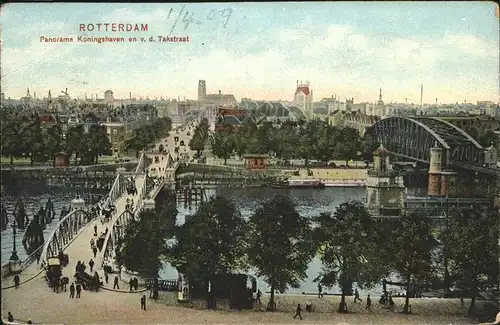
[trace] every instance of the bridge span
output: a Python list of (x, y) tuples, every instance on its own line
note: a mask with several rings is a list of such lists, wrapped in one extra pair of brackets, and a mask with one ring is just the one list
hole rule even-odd
[[(71, 284), (74, 280), (75, 268), (79, 260), (87, 265), (86, 272), (90, 272), (88, 264), (91, 258), (95, 261), (93, 271), (97, 271), (103, 284), (103, 289), (113, 290), (113, 282), (115, 274), (109, 274), (109, 283), (105, 282), (103, 266), (106, 260), (116, 272), (117, 269), (112, 260), (115, 256), (114, 249), (118, 240), (123, 237), (125, 228), (130, 220), (139, 218), (140, 212), (146, 209), (154, 209), (155, 205), (154, 199), (165, 185), (175, 182), (175, 174), (178, 163), (171, 157), (170, 153), (150, 152), (143, 152), (135, 168), (128, 172), (123, 167), (117, 170), (115, 180), (108, 194), (94, 206), (87, 205), (82, 199), (77, 198), (70, 203), (72, 207), (70, 213), (59, 221), (58, 225), (49, 236), (44, 245), (31, 254), (26, 260), (19, 263), (9, 263), (2, 266), (2, 290), (14, 290), (8, 295), (24, 300), (22, 309), (27, 311), (29, 306), (43, 306), (43, 301), (47, 299), (45, 307), (56, 313), (53, 299), (60, 300), (60, 298), (51, 295), (52, 291), (45, 280), (45, 268), (50, 257), (56, 256), (61, 252), (68, 255), (69, 259), (68, 264), (62, 268), (63, 277), (68, 277)], [(98, 237), (105, 233), (102, 249), (96, 252), (95, 257), (91, 247), (91, 239), (97, 244)], [(16, 269), (20, 271), (21, 286), (17, 289), (13, 289), (13, 273)], [(111, 217), (106, 219), (102, 210), (113, 206)], [(120, 281), (121, 291), (128, 292), (128, 285)], [(132, 184), (138, 190), (132, 194), (128, 194)], [(90, 291), (83, 291), (82, 296), (89, 295)], [(66, 301), (60, 301), (61, 306), (67, 305)], [(68, 300), (69, 293), (64, 295), (64, 300)], [(47, 318), (44, 323), (49, 323), (51, 319)], [(3, 315), (7, 314), (7, 310), (3, 309)], [(108, 300), (110, 294), (104, 294)], [(6, 307), (2, 300), (2, 308)], [(11, 310), (19, 315), (19, 311)], [(51, 317), (49, 312), (46, 317)], [(75, 307), (66, 306), (70, 309)]]
[(476, 140), (463, 130), (448, 122), (435, 117), (414, 116), (410, 117), (390, 117), (379, 120), (366, 132), (374, 137), (375, 141), (383, 144), (388, 151), (395, 156), (414, 161), (430, 164), (431, 160), (431, 148), (438, 148), (442, 149), (441, 164), (444, 169), (458, 168), (472, 170), (487, 174), (500, 175), (500, 170), (485, 160), (485, 149)]

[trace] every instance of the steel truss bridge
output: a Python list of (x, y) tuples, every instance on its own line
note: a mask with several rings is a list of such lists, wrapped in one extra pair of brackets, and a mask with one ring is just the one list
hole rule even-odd
[(376, 122), (367, 132), (373, 136), (378, 143), (382, 143), (387, 150), (392, 154), (399, 157), (413, 161), (430, 164), (430, 149), (437, 146), (443, 149), (442, 167), (447, 169), (455, 167), (469, 170), (473, 170), (484, 173), (500, 175), (499, 169), (485, 167), (485, 159), (484, 148), (473, 138), (463, 130), (446, 121), (433, 117), (419, 117), (391, 117), (382, 119)]

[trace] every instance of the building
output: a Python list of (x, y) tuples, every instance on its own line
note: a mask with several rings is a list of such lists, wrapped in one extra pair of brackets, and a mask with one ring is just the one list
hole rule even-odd
[(104, 94), (104, 98), (107, 104), (113, 104), (114, 100), (114, 96), (112, 91), (110, 90), (106, 90)]
[(199, 80), (198, 89), (198, 101), (204, 101), (206, 96), (206, 84), (205, 80)]
[(23, 105), (28, 106), (32, 106), (34, 100), (31, 94), (30, 93), (29, 88), (27, 88), (27, 92), (25, 96), (21, 98), (21, 101)]
[(125, 123), (119, 122), (115, 122), (108, 121), (101, 124), (106, 128), (106, 132), (110, 141), (111, 145), (112, 155), (115, 156), (121, 156), (125, 149), (125, 142), (129, 137), (130, 132), (127, 132), (127, 128)]
[(202, 102), (201, 105), (202, 106), (206, 104), (213, 104), (217, 106), (217, 107), (222, 106), (237, 106), (237, 101), (233, 94), (222, 94), (221, 90), (218, 91), (218, 94), (206, 94), (206, 84), (205, 80), (199, 80), (198, 87), (198, 101)]
[(313, 104), (312, 106), (313, 99), (313, 93), (310, 88), (310, 84), (308, 81), (304, 83), (297, 81), (297, 85), (294, 97), (294, 102), (297, 107), (303, 111), (305, 115), (309, 118), (313, 116)]

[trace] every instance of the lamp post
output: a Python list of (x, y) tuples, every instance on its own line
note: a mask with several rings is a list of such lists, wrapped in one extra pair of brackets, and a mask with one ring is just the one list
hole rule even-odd
[(19, 260), (19, 258), (17, 254), (16, 247), (16, 233), (17, 235), (16, 229), (17, 225), (15, 219), (14, 222), (12, 226), (13, 232), (13, 250), (11, 256), (9, 260), (12, 262), (20, 261)]

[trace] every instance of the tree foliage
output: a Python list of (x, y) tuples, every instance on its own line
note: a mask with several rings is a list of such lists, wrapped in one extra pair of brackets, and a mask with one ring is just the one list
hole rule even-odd
[[(216, 140), (215, 145), (216, 156), (225, 159), (229, 158), (234, 153), (241, 157), (245, 154), (270, 154), (287, 161), (291, 159), (304, 159), (307, 165), (311, 158), (326, 163), (334, 159), (343, 159), (348, 163), (352, 159), (357, 159), (359, 152), (363, 149), (361, 136), (357, 130), (349, 127), (338, 128), (329, 124), (327, 121), (317, 120), (301, 121), (297, 122), (287, 121), (275, 124), (265, 121), (261, 121), (257, 124), (255, 119), (248, 117), (234, 133), (230, 127), (216, 133)], [(226, 138), (229, 142), (223, 142), (221, 138)]]
[(498, 212), (490, 209), (481, 209), (465, 213), (458, 211), (453, 211), (448, 218), (448, 225), (446, 230), (442, 232), (440, 238), (448, 253), (450, 273), (455, 285), (467, 291), (470, 295), (471, 301), (468, 311), (468, 315), (471, 316), (475, 314), (475, 305), (476, 297), (480, 289), (485, 289), (489, 285), (496, 282), (499, 276), (498, 253), (499, 223), (500, 217)]
[[(432, 251), (436, 248), (437, 242), (433, 236), (431, 225), (425, 215), (421, 213), (411, 213), (400, 218), (394, 219), (392, 223), (392, 228), (388, 235), (391, 243), (386, 247), (386, 251), (391, 257), (391, 267), (407, 285), (407, 293), (410, 292), (410, 284), (412, 280), (422, 283), (432, 275), (433, 267)], [(405, 303), (403, 313), (409, 313), (409, 295), (406, 295)]]
[(227, 128), (222, 131), (216, 132), (210, 137), (211, 148), (214, 155), (219, 158), (224, 159), (224, 164), (226, 164), (228, 159), (231, 157), (235, 149), (234, 133), (231, 128)]
[(318, 242), (323, 268), (317, 280), (326, 287), (331, 287), (336, 284), (340, 285), (342, 296), (338, 311), (342, 313), (347, 312), (347, 308), (344, 297), (350, 293), (352, 281), (355, 281), (360, 288), (370, 288), (379, 283), (381, 279), (389, 274), (389, 268), (380, 257), (377, 244), (381, 239), (380, 233), (377, 231), (376, 224), (370, 217), (368, 212), (361, 202), (353, 201), (343, 203), (337, 207), (333, 214), (323, 213), (317, 218), (318, 226), (315, 230), (315, 237)]
[(245, 261), (244, 255), (245, 251), (245, 237), (247, 230), (247, 224), (234, 204), (222, 197), (215, 197), (209, 201), (202, 203), (194, 215), (187, 216), (184, 224), (176, 229), (176, 236), (177, 243), (170, 249), (171, 264), (181, 272), (189, 275), (190, 282), (208, 285), (209, 280), (216, 275), (237, 271), (244, 267)]
[(305, 278), (308, 265), (314, 256), (316, 249), (312, 236), (309, 220), (299, 215), (292, 201), (285, 196), (276, 196), (260, 206), (250, 218), (251, 229), (249, 239), (248, 256), (250, 264), (257, 269), (257, 274), (265, 279), (272, 289), (268, 310), (274, 310), (274, 293), (276, 289), (283, 292), (289, 287), (298, 287), (301, 281)]
[(155, 210), (142, 211), (138, 221), (131, 222), (126, 228), (124, 237), (120, 242), (120, 264), (124, 266), (131, 271), (138, 272), (140, 276), (147, 279), (156, 277), (162, 266), (162, 261), (166, 254), (166, 239), (171, 238), (173, 234), (177, 212), (175, 204), (168, 204), (158, 205)]

